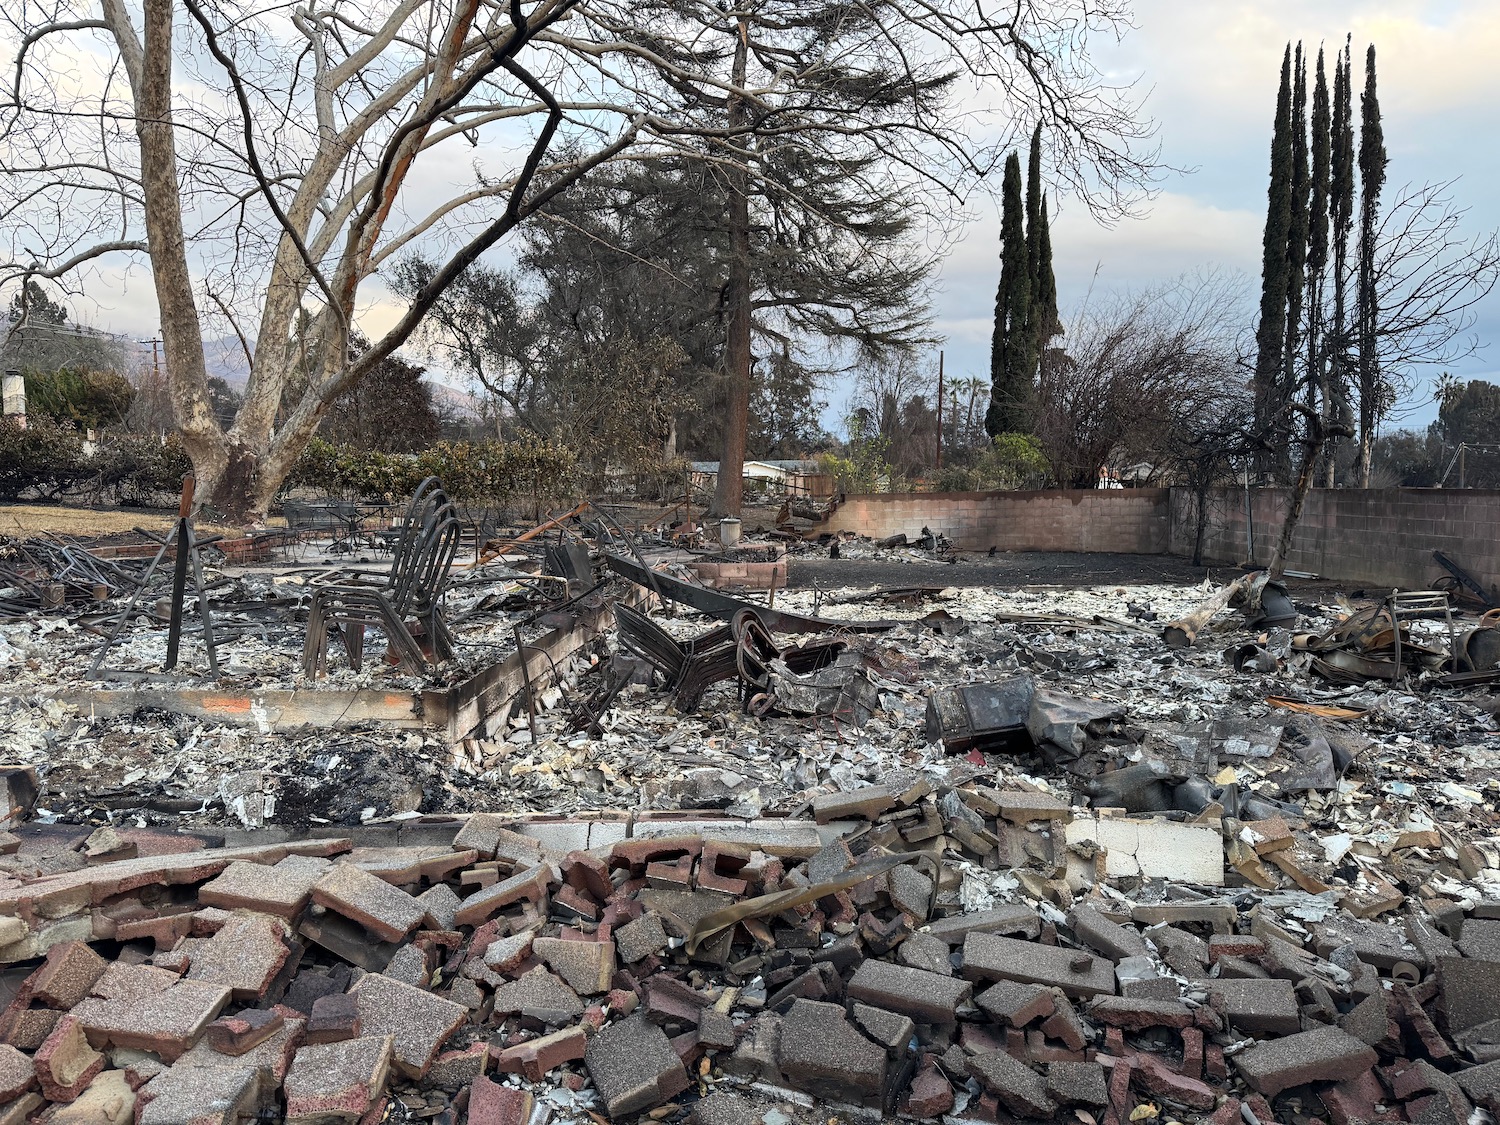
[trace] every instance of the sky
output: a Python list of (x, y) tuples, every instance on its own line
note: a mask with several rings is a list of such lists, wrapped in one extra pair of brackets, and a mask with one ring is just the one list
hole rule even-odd
[[(1053, 199), (1052, 242), (1064, 324), (1087, 295), (1141, 289), (1205, 267), (1241, 272), (1252, 296), (1258, 280), (1271, 128), (1282, 53), (1288, 40), (1302, 40), (1314, 55), (1320, 41), (1332, 52), (1350, 32), (1357, 61), (1370, 41), (1377, 46), (1381, 102), (1389, 161), (1387, 199), (1405, 183), (1458, 179), (1452, 194), (1469, 211), (1466, 226), (1472, 233), (1500, 228), (1500, 148), (1490, 106), (1500, 103), (1500, 0), (1134, 0), (1136, 28), (1119, 43), (1095, 44), (1095, 54), (1110, 82), (1139, 84), (1145, 114), (1155, 121), (1166, 172), (1136, 217), (1103, 227), (1075, 199)], [(986, 376), (999, 256), (998, 201), (980, 194), (969, 201), (970, 220), (945, 256), (930, 297), (950, 376)], [(155, 334), (154, 296), (147, 271), (136, 268), (89, 294), (95, 299), (74, 312), (89, 325), (146, 339)], [(1451, 369), (1462, 378), (1500, 377), (1500, 352), (1488, 347)], [(1479, 307), (1476, 333), (1483, 342), (1500, 338), (1500, 293)], [(398, 311), (376, 288), (366, 309), (365, 330), (378, 333)], [(828, 386), (824, 425), (836, 432), (847, 409), (848, 386)], [(1436, 414), (1425, 384), (1397, 425), (1423, 425)], [(925, 358), (936, 388), (936, 353)], [(468, 165), (453, 168), (455, 177), (469, 174)]]
[[(1492, 64), (1500, 48), (1500, 0), (1135, 0), (1136, 30), (1099, 56), (1113, 81), (1139, 80), (1146, 112), (1157, 123), (1163, 163), (1185, 171), (1166, 174), (1140, 216), (1103, 228), (1076, 202), (1065, 198), (1051, 228), (1063, 323), (1089, 292), (1142, 288), (1206, 266), (1243, 272), (1252, 291), (1258, 285), (1272, 124), (1282, 55), (1287, 42), (1301, 39), (1314, 58), (1320, 41), (1331, 54), (1350, 32), (1361, 89), (1364, 47), (1376, 44), (1379, 91), (1389, 160), (1387, 198), (1403, 184), (1461, 178), (1452, 190), (1457, 204), (1469, 207), (1465, 230), (1478, 233), (1500, 227), (1500, 146), (1493, 106), (1500, 102), (1500, 69)], [(971, 204), (977, 216), (943, 264), (933, 296), (937, 331), (946, 338), (945, 368), (949, 374), (986, 376), (999, 264), (998, 204), (987, 199)], [(1500, 378), (1500, 351), (1491, 346), (1451, 370), (1462, 378)], [(1420, 426), (1436, 417), (1429, 384), (1433, 370), (1397, 425)], [(1499, 292), (1479, 306), (1475, 332), (1482, 341), (1500, 340)]]

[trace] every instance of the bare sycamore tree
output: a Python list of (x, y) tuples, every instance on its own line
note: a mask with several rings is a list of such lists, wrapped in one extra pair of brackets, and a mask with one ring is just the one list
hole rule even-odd
[[(703, 0), (341, 0), (251, 5), (240, 0), (19, 0), (0, 15), (11, 64), (0, 110), (0, 284), (49, 277), (78, 288), (100, 285), (132, 261), (150, 265), (173, 408), (203, 496), (230, 520), (258, 520), (331, 402), (399, 348), (452, 281), (506, 235), (605, 161), (690, 155), (718, 166), (731, 188), (736, 239), (747, 229), (750, 186), (801, 148), (851, 162), (868, 189), (908, 192), (937, 216), (988, 171), (996, 155), (1042, 118), (1059, 177), (1101, 213), (1118, 212), (1153, 170), (1130, 94), (1100, 81), (1086, 51), (1090, 36), (1127, 27), (1126, 0), (1017, 0), (992, 18), (965, 0), (746, 1), (734, 8)], [(357, 321), (379, 293), (370, 280), (401, 253), (420, 248), (440, 265), (361, 351), (350, 348)], [(205, 328), (232, 330), (252, 359), (244, 404), (228, 426), (215, 417), (206, 387)], [(743, 273), (727, 295), (732, 418), (743, 432), (749, 349), (734, 346), (746, 301)]]
[(1197, 444), (1194, 437), (1216, 430), (1232, 403), (1242, 396), (1246, 377), (1237, 369), (1237, 334), (1244, 318), (1247, 288), (1239, 275), (1211, 272), (1186, 275), (1166, 284), (1134, 293), (1091, 300), (1068, 319), (1067, 351), (1052, 348), (1042, 360), (1039, 377), (1037, 435), (1055, 480), (1064, 487), (1093, 487), (1107, 464), (1144, 461), (1160, 472), (1178, 465)]

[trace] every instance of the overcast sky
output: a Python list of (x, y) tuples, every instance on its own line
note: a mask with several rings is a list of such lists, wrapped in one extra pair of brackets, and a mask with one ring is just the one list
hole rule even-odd
[[(1453, 190), (1458, 204), (1471, 208), (1466, 225), (1473, 232), (1500, 227), (1500, 146), (1493, 108), (1500, 96), (1500, 0), (1135, 0), (1137, 31), (1103, 55), (1116, 81), (1140, 75), (1148, 112), (1158, 124), (1164, 162), (1191, 172), (1167, 175), (1142, 218), (1103, 230), (1077, 205), (1065, 201), (1053, 225), (1055, 264), (1064, 322), (1092, 284), (1099, 289), (1142, 287), (1208, 265), (1244, 271), (1252, 288), (1258, 284), (1272, 122), (1282, 53), (1288, 40), (1302, 40), (1314, 58), (1320, 41), (1332, 53), (1350, 31), (1357, 68), (1357, 100), (1366, 45), (1374, 42), (1385, 137), (1389, 158), (1387, 199), (1404, 183), (1462, 178)], [(995, 205), (985, 200), (980, 218), (945, 262), (935, 299), (949, 373), (986, 375), (998, 268), (998, 218)], [(1500, 373), (1500, 354), (1488, 347), (1453, 371), (1471, 379)], [(1499, 293), (1482, 305), (1476, 330), (1482, 342), (1500, 336)], [(1403, 425), (1423, 424), (1435, 415), (1426, 392)]]
[[(1054, 200), (1053, 245), (1064, 323), (1087, 292), (1140, 288), (1206, 267), (1243, 271), (1252, 291), (1257, 284), (1272, 121), (1282, 51), (1288, 40), (1302, 39), (1314, 56), (1320, 41), (1332, 52), (1349, 31), (1360, 67), (1366, 45), (1375, 42), (1389, 167), (1387, 199), (1405, 183), (1460, 178), (1454, 190), (1458, 204), (1468, 206), (1471, 233), (1500, 227), (1500, 149), (1492, 109), (1500, 92), (1500, 0), (1136, 0), (1137, 29), (1120, 44), (1099, 44), (1097, 54), (1113, 82), (1139, 81), (1147, 114), (1157, 122), (1164, 163), (1186, 171), (1164, 176), (1157, 197), (1142, 205), (1142, 217), (1101, 228), (1077, 202)], [(969, 208), (976, 215), (943, 264), (933, 296), (938, 331), (946, 338), (947, 371), (955, 376), (986, 375), (998, 264), (998, 217), (992, 200), (976, 197)], [(116, 272), (74, 312), (99, 327), (144, 338), (155, 334), (154, 296), (146, 271)], [(1500, 355), (1487, 348), (1453, 370), (1466, 378), (1500, 374)], [(1500, 294), (1480, 307), (1477, 334), (1485, 342), (1500, 336)], [(397, 312), (375, 285), (369, 295), (367, 329), (380, 330)], [(824, 424), (838, 429), (848, 391), (831, 386)], [(1425, 424), (1435, 412), (1427, 392), (1410, 405), (1404, 425)], [(936, 353), (928, 359), (935, 383)]]

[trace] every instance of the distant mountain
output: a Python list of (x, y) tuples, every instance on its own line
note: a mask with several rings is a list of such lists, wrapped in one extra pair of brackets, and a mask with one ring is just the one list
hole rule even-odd
[[(205, 360), (209, 376), (222, 378), (237, 391), (243, 392), (249, 376), (249, 364), (238, 338), (231, 335), (204, 341)], [(423, 379), (432, 389), (435, 401), (440, 405), (446, 405), (456, 412), (473, 417), (480, 415), (479, 400), (472, 395), (443, 381), (441, 372), (433, 372), (430, 368)]]

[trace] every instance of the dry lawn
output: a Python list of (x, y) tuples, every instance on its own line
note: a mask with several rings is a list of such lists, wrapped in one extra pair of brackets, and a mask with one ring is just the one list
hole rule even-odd
[[(160, 533), (168, 531), (175, 519), (175, 511), (99, 510), (69, 506), (0, 504), (0, 536), (27, 537), (50, 533), (85, 540), (116, 536), (133, 535), (136, 527)], [(195, 524), (196, 530), (203, 534), (217, 533), (237, 537), (240, 533), (237, 529), (209, 524)], [(284, 521), (273, 520), (267, 522), (280, 523)]]

